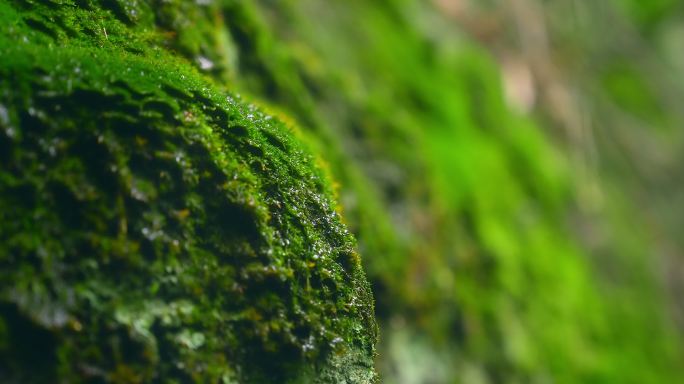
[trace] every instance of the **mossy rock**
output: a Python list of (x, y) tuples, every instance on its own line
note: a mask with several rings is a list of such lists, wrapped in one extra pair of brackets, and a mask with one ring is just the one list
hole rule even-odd
[(226, 382), (276, 382), (365, 383), (377, 381), (373, 365), (376, 336), (372, 299), (354, 244), (337, 211), (327, 178), (290, 128), (253, 105), (223, 91), (167, 49), (153, 12), (154, 1), (0, 1), (0, 382)]

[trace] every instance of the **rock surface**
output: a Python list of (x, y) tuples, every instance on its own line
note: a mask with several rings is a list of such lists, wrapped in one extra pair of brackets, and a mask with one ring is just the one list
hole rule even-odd
[[(373, 362), (377, 334), (371, 294), (352, 237), (341, 220), (327, 178), (295, 131), (270, 114), (221, 89), (169, 49), (169, 31), (156, 1), (0, 1), (0, 382), (197, 382), (252, 383), (273, 382), (368, 383), (376, 380)], [(212, 65), (206, 57), (200, 67)]]

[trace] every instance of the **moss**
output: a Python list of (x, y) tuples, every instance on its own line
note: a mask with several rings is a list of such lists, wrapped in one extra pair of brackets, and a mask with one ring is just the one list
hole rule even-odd
[(168, 35), (176, 22), (154, 1), (0, 1), (0, 9), (0, 257), (0, 380), (27, 382), (344, 382), (374, 382), (373, 358), (376, 335), (371, 295), (353, 241), (336, 211), (328, 181), (311, 154), (282, 122), (236, 96), (221, 91), (183, 59), (168, 50), (175, 43), (192, 56), (204, 49), (190, 44), (199, 38)]
[[(639, 278), (612, 286), (615, 272), (606, 273), (595, 253), (574, 230), (581, 192), (572, 163), (533, 118), (520, 116), (505, 105), (498, 65), (491, 57), (428, 4), (420, 1), (228, 1), (218, 2), (236, 58), (234, 85), (294, 115), (312, 138), (340, 185), (340, 194), (346, 217), (359, 242), (376, 299), (382, 333), (379, 364), (385, 382), (431, 381), (488, 382), (680, 382), (682, 374), (678, 337), (669, 324), (646, 262), (653, 254), (647, 245), (617, 239), (608, 241), (614, 261), (609, 270), (621, 264), (620, 276), (632, 262), (629, 258), (641, 259)], [(613, 233), (619, 226), (596, 223), (595, 230)]]

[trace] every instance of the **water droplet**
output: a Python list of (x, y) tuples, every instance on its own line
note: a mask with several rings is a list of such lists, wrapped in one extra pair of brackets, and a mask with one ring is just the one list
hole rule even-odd
[(16, 136), (16, 130), (12, 127), (7, 127), (5, 130), (5, 134), (10, 138), (15, 138)]
[(335, 337), (332, 341), (331, 339), (330, 345), (331, 347), (335, 347), (338, 344), (343, 342), (343, 339), (340, 337)]
[(144, 193), (138, 188), (134, 185), (133, 185), (130, 190), (131, 196), (136, 200), (144, 202), (148, 200), (148, 199), (145, 193)]
[(11, 138), (15, 137), (15, 132), (13, 128), (10, 126), (10, 122), (9, 113), (7, 109), (4, 105), (0, 104), (0, 124), (6, 127), (5, 131), (7, 136)]
[(199, 56), (198, 58), (197, 56), (197, 62), (199, 63), (200, 69), (207, 71), (212, 69), (215, 65), (214, 62), (207, 58), (203, 56)]

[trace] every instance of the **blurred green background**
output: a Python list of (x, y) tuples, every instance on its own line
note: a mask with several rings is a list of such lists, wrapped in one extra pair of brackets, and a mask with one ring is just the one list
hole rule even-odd
[[(678, 232), (684, 223), (683, 121), (684, 3), (677, 0), (637, 1), (445, 0), (229, 1), (208, 4), (175, 20), (173, 44), (220, 82), (262, 102), (299, 127), (337, 183), (339, 199), (347, 221), (355, 233), (375, 295), (381, 338), (377, 363), (384, 383), (684, 383), (683, 333), (684, 329), (684, 242)], [(177, 28), (201, 19), (203, 28)]]

